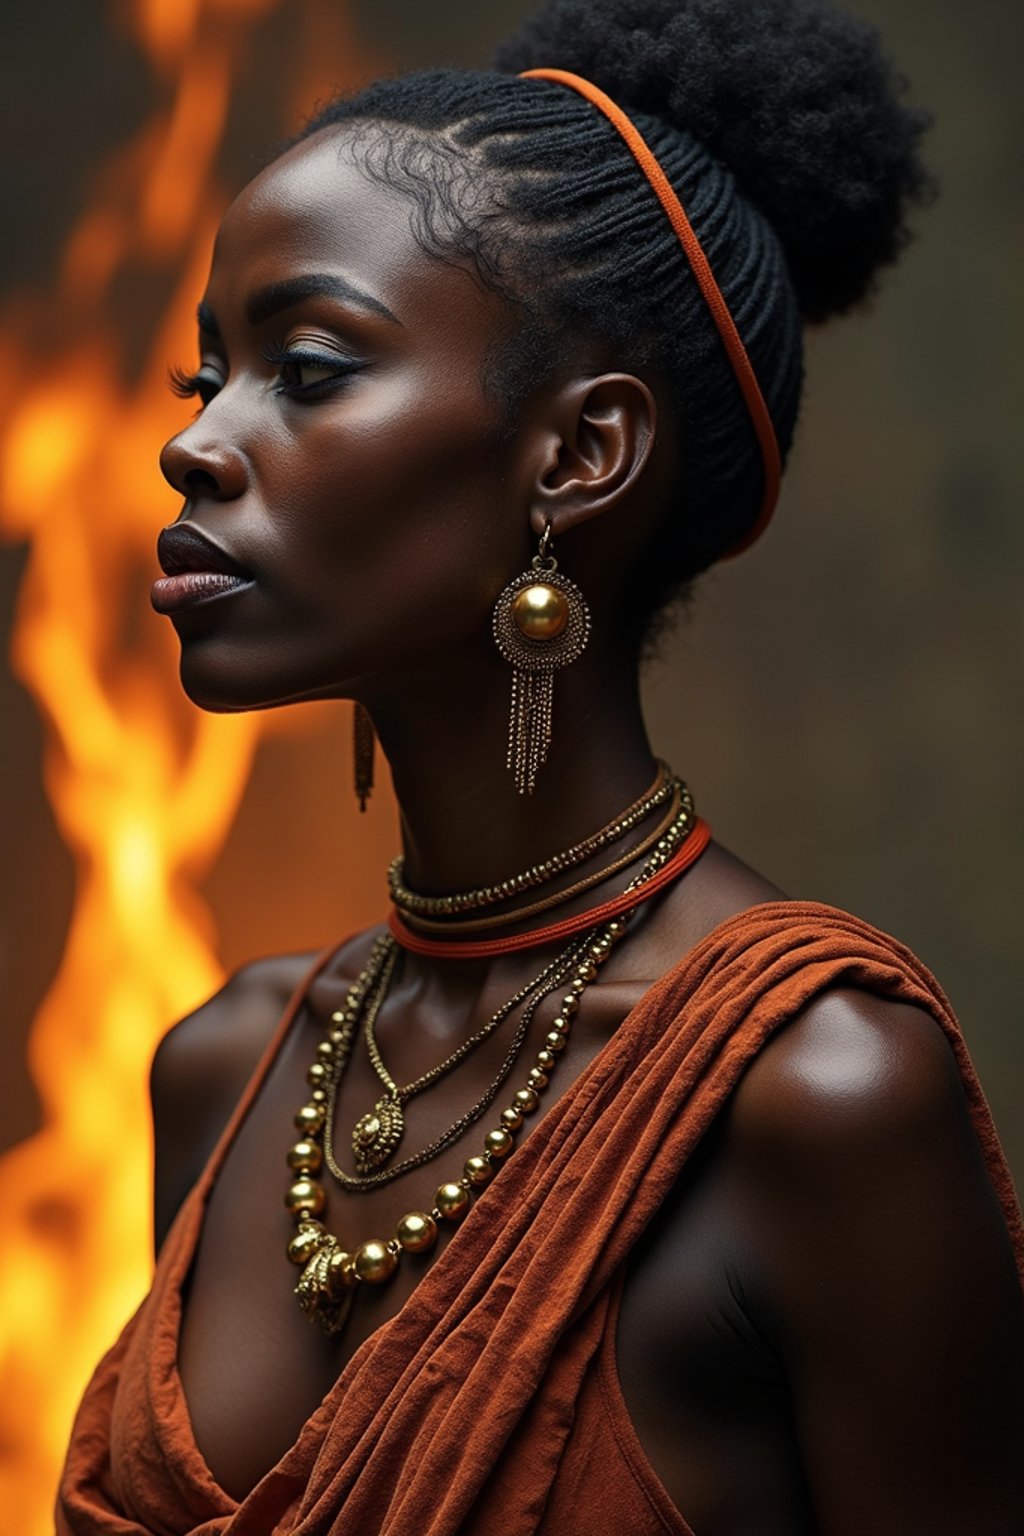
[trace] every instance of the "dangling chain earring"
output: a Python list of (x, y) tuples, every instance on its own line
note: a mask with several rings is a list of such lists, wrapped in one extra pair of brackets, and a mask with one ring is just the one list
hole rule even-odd
[(585, 648), (590, 634), (590, 612), (579, 588), (558, 571), (557, 562), (550, 553), (552, 538), (550, 521), (546, 524), (530, 568), (514, 579), (500, 594), (493, 613), (493, 633), (500, 653), (513, 667), (507, 758), (519, 794), (533, 793), (539, 769), (547, 758), (552, 732), (553, 672), (577, 660)]
[(373, 787), (375, 740), (375, 733), (372, 718), (364, 706), (356, 700), (353, 707), (353, 740), (354, 788), (360, 811), (364, 812)]

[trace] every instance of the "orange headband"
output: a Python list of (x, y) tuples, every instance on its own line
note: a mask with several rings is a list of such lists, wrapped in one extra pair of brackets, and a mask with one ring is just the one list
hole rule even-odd
[(731, 558), (749, 547), (765, 529), (777, 503), (781, 474), (781, 460), (775, 430), (751, 362), (706, 257), (678, 197), (650, 147), (628, 116), (601, 90), (583, 77), (563, 70), (541, 68), (522, 72), (524, 78), (544, 79), (567, 86), (585, 97), (611, 122), (626, 143), (659, 200), (679, 240), (721, 338), (749, 412), (762, 454), (764, 470), (764, 494), (758, 517), (750, 532), (722, 558)]

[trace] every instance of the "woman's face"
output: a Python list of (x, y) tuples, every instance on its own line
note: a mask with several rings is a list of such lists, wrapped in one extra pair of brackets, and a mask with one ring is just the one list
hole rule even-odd
[(169, 575), (154, 588), (154, 607), (170, 614), (182, 644), (182, 680), (191, 699), (207, 708), (233, 710), (347, 692), (356, 680), (408, 665), (433, 650), (486, 634), (493, 597), (520, 566), (529, 547), (527, 483), (501, 430), (501, 411), (481, 383), (487, 351), (510, 325), (509, 308), (465, 271), (425, 256), (411, 234), (409, 201), (361, 175), (340, 133), (327, 131), (288, 152), (242, 192), (223, 221), (200, 314), (199, 414), (163, 450), (161, 469), (186, 502), (174, 531), (161, 537), (161, 562)]

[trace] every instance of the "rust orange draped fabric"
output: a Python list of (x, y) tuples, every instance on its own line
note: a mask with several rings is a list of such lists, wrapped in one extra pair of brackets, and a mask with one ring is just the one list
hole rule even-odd
[[(182, 1294), (210, 1190), (227, 1149), (302, 1003), (297, 994), (204, 1174), (181, 1210), (159, 1260), (152, 1292), (93, 1376), (77, 1418), (59, 1498), (58, 1536), (343, 1536), (489, 1536), (586, 1530), (593, 1536), (689, 1531), (642, 1455), (614, 1378), (614, 1319), (625, 1259), (746, 1067), (772, 1034), (824, 988), (849, 985), (926, 1008), (946, 1031), (958, 1060), (974, 1124), (1023, 1271), (1022, 1221), (990, 1116), (953, 1015), (932, 976), (905, 947), (858, 919), (816, 903), (772, 902), (749, 909), (720, 925), (646, 994), (575, 1084), (556, 1102), (486, 1191), (402, 1310), (361, 1347), (287, 1453), (240, 1505), (216, 1485), (195, 1444), (175, 1364)], [(291, 1304), (282, 1274), (282, 1306)]]

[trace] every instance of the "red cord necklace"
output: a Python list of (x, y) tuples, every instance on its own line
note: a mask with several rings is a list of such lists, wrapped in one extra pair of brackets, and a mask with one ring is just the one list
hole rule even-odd
[(455, 941), (429, 938), (414, 931), (406, 925), (397, 909), (392, 908), (388, 921), (389, 930), (401, 946), (414, 953), (430, 957), (460, 959), (488, 958), (561, 941), (637, 907), (680, 876), (701, 856), (711, 840), (711, 828), (699, 817), (676, 854), (655, 874), (641, 886), (624, 892), (597, 907), (589, 908), (563, 920), (510, 937), (471, 941)]

